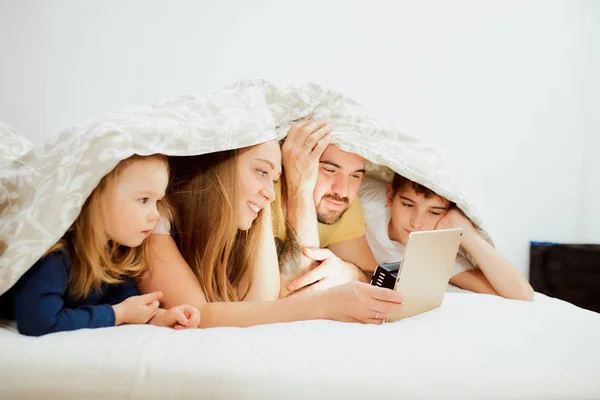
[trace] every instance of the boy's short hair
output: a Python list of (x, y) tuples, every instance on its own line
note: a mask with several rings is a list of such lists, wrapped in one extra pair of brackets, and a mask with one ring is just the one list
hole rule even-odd
[[(430, 189), (416, 182), (410, 180), (402, 176), (397, 173), (395, 173), (392, 183), (392, 187), (394, 195), (400, 190), (403, 190), (410, 186), (414, 190), (416, 194), (423, 195), (426, 199), (437, 196), (447, 201), (444, 197), (439, 195)], [(449, 202), (449, 208), (451, 208), (455, 205), (453, 202)]]
[(392, 183), (392, 187), (395, 195), (399, 190), (403, 190), (410, 186), (417, 194), (423, 195), (426, 199), (434, 196), (438, 196), (438, 194), (426, 187), (416, 182), (410, 180), (402, 176), (397, 173), (395, 173)]

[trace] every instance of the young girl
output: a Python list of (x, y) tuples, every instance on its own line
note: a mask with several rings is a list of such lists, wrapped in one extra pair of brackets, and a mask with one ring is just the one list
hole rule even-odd
[(38, 336), (53, 332), (105, 327), (126, 324), (149, 324), (173, 327), (177, 329), (198, 327), (200, 316), (196, 308), (185, 305), (174, 307), (167, 311), (159, 308), (160, 291), (139, 296), (133, 278), (141, 277), (147, 270), (147, 252), (145, 241), (152, 231), (160, 216), (159, 210), (166, 207), (161, 203), (169, 178), (168, 162), (165, 156), (156, 154), (151, 156), (133, 156), (119, 163), (116, 168), (103, 178), (86, 201), (79, 216), (61, 240), (46, 253), (3, 297), (9, 309), (7, 316), (16, 319), (19, 332), (26, 335)]
[(449, 201), (422, 185), (395, 174), (393, 181), (387, 187), (384, 183), (366, 179), (360, 190), (367, 223), (367, 239), (378, 263), (398, 261), (402, 259), (402, 254), (410, 233), (416, 231), (455, 228), (462, 228), (463, 232), (461, 245), (476, 261), (479, 269), (475, 269), (465, 258), (458, 256), (450, 283), (463, 289), (481, 293), (497, 294), (506, 298), (524, 300), (533, 300), (533, 290), (523, 275), (491, 245), (481, 237), (469, 220)]

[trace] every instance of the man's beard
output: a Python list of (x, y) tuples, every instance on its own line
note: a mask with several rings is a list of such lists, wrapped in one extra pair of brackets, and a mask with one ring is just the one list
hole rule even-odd
[[(343, 215), (349, 208), (349, 199), (346, 197), (340, 197), (334, 194), (330, 195), (324, 195), (319, 203), (319, 207), (317, 209), (317, 218), (318, 222), (324, 224), (328, 225), (332, 225), (338, 222)], [(343, 202), (346, 204), (346, 208), (340, 211), (336, 210), (332, 210), (322, 211), (320, 209), (325, 199), (330, 199), (337, 202)]]

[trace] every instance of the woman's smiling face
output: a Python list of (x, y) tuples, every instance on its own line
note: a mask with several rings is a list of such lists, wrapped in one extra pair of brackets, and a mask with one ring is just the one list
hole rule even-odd
[(277, 141), (273, 140), (241, 150), (238, 156), (237, 165), (237, 193), (238, 229), (243, 230), (248, 230), (260, 211), (269, 205), (275, 198), (274, 182), (278, 180), (281, 173), (281, 152), (280, 147)]

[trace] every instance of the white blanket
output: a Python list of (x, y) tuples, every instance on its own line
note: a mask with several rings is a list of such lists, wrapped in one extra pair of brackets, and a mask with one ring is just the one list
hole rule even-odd
[(99, 181), (121, 160), (135, 153), (143, 155), (158, 153), (173, 155), (192, 155), (242, 147), (284, 137), (293, 122), (302, 118), (326, 119), (334, 128), (333, 139), (341, 148), (361, 154), (371, 162), (368, 166), (370, 174), (383, 179), (389, 178), (390, 168), (454, 201), (482, 230), (484, 237), (489, 238), (473, 205), (446, 160), (431, 147), (418, 138), (403, 133), (379, 121), (368, 111), (354, 101), (334, 91), (310, 83), (285, 86), (273, 85), (265, 81), (246, 80), (206, 96), (188, 96), (154, 105), (106, 114), (66, 131), (35, 147), (1, 124), (2, 144), (0, 148), (0, 256), (0, 295), (7, 290), (53, 245), (60, 239), (78, 215), (84, 202)]
[(0, 328), (0, 398), (95, 399), (205, 398), (210, 399), (528, 399), (600, 399), (600, 315), (539, 294), (533, 303), (507, 300), (493, 296), (447, 292), (442, 308), (412, 318), (377, 326), (318, 321), (267, 325), (248, 328), (224, 328), (178, 331), (150, 326), (132, 326), (58, 333), (36, 338), (18, 335), (14, 329)]

